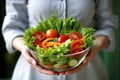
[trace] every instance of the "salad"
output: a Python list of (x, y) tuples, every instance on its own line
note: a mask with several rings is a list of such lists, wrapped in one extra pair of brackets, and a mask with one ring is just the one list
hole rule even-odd
[[(59, 69), (57, 68), (64, 69), (73, 67), (78, 64), (80, 59), (87, 53), (86, 50), (87, 49), (92, 45), (93, 45), (93, 41), (95, 38), (93, 34), (94, 34), (95, 29), (91, 28), (83, 28), (79, 21), (78, 21), (73, 17), (66, 18), (62, 19), (57, 19), (55, 15), (53, 15), (49, 18), (47, 19), (41, 22), (40, 22), (34, 27), (26, 29), (24, 33), (24, 41), (25, 45), (26, 45), (34, 52), (36, 56), (39, 60), (42, 67), (49, 69)], [(79, 54), (80, 51), (85, 51), (83, 52)]]

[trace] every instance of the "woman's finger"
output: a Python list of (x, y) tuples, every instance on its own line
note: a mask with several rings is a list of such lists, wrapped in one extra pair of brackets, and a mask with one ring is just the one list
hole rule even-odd
[(44, 74), (53, 75), (58, 75), (59, 73), (51, 70), (45, 69), (38, 64), (36, 65), (32, 65), (32, 67), (36, 69), (38, 71)]
[(36, 61), (31, 55), (31, 53), (27, 47), (24, 47), (23, 51), (22, 49), (22, 55), (26, 60), (28, 63), (36, 65)]
[(30, 56), (34, 58), (34, 59), (38, 61), (37, 57), (35, 56), (35, 52), (29, 49), (30, 53)]
[(26, 47), (22, 50), (22, 55), (30, 65), (38, 71), (45, 74), (54, 75), (58, 75), (58, 73), (50, 70), (45, 69), (39, 65), (39, 63), (33, 52)]
[[(90, 49), (90, 50), (85, 59), (85, 60), (89, 62), (90, 61), (95, 57), (98, 51), (96, 47), (92, 46)], [(84, 62), (84, 61), (83, 60), (83, 62)]]

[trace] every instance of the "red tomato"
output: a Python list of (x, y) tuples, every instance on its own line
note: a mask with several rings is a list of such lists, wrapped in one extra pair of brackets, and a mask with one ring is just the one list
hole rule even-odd
[[(71, 43), (71, 47), (70, 54), (75, 54), (73, 53), (79, 52), (83, 50), (83, 48), (79, 47), (84, 44), (82, 40), (80, 39), (79, 39), (75, 40), (75, 41)], [(79, 58), (84, 54), (82, 53), (79, 54), (71, 56), (69, 57), (72, 58)]]
[(39, 44), (40, 41), (36, 39), (35, 40), (33, 43), (35, 47)]
[(56, 30), (50, 29), (46, 31), (46, 38), (53, 38), (58, 37), (58, 32)]
[(61, 43), (62, 43), (69, 39), (70, 38), (66, 35), (64, 34), (59, 36), (57, 41)]
[(35, 47), (38, 45), (41, 47), (42, 47), (42, 42), (37, 39), (35, 39), (35, 41), (33, 43)]
[(35, 39), (39, 39), (37, 40), (41, 41), (45, 39), (45, 33), (42, 31), (39, 31), (35, 32), (31, 35), (37, 38)]
[(80, 39), (78, 39), (74, 41), (71, 43), (71, 48), (73, 48), (77, 46), (78, 47), (79, 47), (85, 43)]
[(38, 32), (34, 32), (31, 36), (33, 37), (34, 36), (35, 37), (35, 41), (33, 42), (35, 47), (38, 45), (40, 46), (40, 44), (45, 38), (45, 33), (42, 31), (36, 31)]
[(83, 56), (84, 54), (84, 52), (82, 53), (77, 54), (74, 53), (79, 52), (83, 50), (81, 47), (75, 46), (77, 47), (72, 48), (70, 52), (70, 54), (74, 54), (76, 55), (74, 55), (68, 56), (71, 58), (79, 58)]
[(72, 32), (69, 36), (70, 38), (74, 40), (79, 39), (83, 38), (81, 37), (83, 36), (79, 33), (81, 32)]
[(77, 46), (78, 47), (73, 47), (70, 52), (70, 54), (71, 54), (84, 50), (82, 48)]

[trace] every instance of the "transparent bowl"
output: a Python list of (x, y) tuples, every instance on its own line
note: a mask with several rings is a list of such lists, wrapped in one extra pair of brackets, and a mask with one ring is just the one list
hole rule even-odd
[[(75, 67), (79, 66), (86, 57), (89, 51), (90, 47), (86, 48), (85, 50), (78, 52), (66, 55), (56, 56), (58, 55), (56, 55), (49, 57), (49, 60), (47, 57), (43, 59), (38, 58), (38, 56), (36, 56), (39, 60), (40, 61), (39, 65), (40, 63), (40, 66), (44, 67), (43, 68), (55, 71), (59, 72), (64, 71), (75, 68)], [(45, 61), (44, 62), (44, 63), (41, 62)], [(48, 59), (48, 63), (47, 61)]]

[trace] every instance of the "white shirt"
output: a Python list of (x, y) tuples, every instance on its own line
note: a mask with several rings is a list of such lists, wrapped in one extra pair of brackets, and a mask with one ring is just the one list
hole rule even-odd
[[(115, 46), (114, 34), (116, 27), (116, 19), (112, 14), (112, 12), (109, 4), (110, 0), (98, 0), (98, 4), (96, 5), (95, 4), (94, 0), (6, 0), (6, 14), (3, 25), (2, 29), (2, 33), (4, 37), (6, 43), (6, 47), (10, 53), (14, 53), (16, 51), (12, 46), (12, 41), (15, 37), (23, 35), (25, 30), (27, 26), (26, 25), (28, 22), (31, 27), (36, 25), (38, 22), (46, 19), (52, 15), (50, 14), (56, 14), (58, 18), (66, 18), (72, 16), (73, 16), (82, 23), (83, 26), (95, 27), (96, 29), (95, 36), (100, 35), (104, 35), (108, 37), (110, 41), (110, 43), (108, 47), (105, 49), (110, 50), (114, 50)], [(94, 59), (94, 60), (89, 63), (88, 66), (81, 71), (77, 73), (71, 75), (55, 76), (53, 74), (53, 76), (42, 74), (33, 69), (20, 55), (20, 57), (17, 63), (13, 76), (12, 80), (107, 80), (107, 75), (103, 64), (99, 56), (97, 55)], [(97, 27), (93, 25), (95, 15), (96, 13), (97, 23)]]

